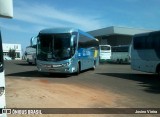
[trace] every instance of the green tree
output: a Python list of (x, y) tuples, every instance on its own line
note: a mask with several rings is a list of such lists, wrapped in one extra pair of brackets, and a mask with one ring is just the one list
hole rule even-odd
[(10, 49), (8, 54), (9, 56), (10, 57), (14, 60), (16, 56), (16, 53), (14, 49)]

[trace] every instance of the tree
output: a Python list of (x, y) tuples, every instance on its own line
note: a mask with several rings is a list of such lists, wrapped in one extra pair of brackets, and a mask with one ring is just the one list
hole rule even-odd
[(14, 60), (16, 56), (16, 53), (14, 49), (10, 49), (8, 54), (9, 56), (10, 57)]

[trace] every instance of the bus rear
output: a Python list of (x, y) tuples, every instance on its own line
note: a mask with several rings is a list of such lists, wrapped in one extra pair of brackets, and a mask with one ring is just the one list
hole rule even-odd
[(100, 45), (100, 59), (101, 61), (106, 60), (104, 61), (109, 60), (111, 59), (111, 46), (109, 45)]
[(36, 64), (36, 45), (32, 46), (30, 46), (26, 47), (25, 56), (25, 58), (29, 65), (30, 64)]
[(128, 45), (121, 45), (119, 46), (112, 46), (112, 50), (111, 59), (112, 62), (121, 63), (130, 63), (130, 46)]

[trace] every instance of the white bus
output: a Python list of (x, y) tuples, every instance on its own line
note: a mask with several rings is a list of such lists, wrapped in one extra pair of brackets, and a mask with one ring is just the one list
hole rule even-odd
[(109, 45), (100, 45), (100, 60), (110, 60), (111, 58), (111, 46)]
[(111, 49), (112, 53), (111, 51), (111, 62), (122, 63), (130, 63), (130, 55), (129, 50), (130, 46), (128, 45), (121, 45), (117, 46), (112, 46)]
[[(1, 109), (5, 108), (6, 104), (5, 99), (5, 83), (4, 68), (3, 53), (2, 47), (2, 43), (1, 32), (0, 33), (0, 109)], [(6, 115), (2, 115), (2, 110), (0, 110), (0, 117), (4, 117)]]
[(160, 74), (160, 31), (156, 31), (154, 32), (145, 33), (141, 34), (138, 34), (133, 37), (131, 51), (131, 68), (135, 70), (147, 72), (153, 73), (157, 73)]
[(25, 54), (25, 58), (29, 65), (30, 64), (36, 64), (36, 49), (37, 45), (32, 45), (34, 46), (27, 46), (26, 49)]
[[(5, 87), (6, 89), (5, 85), (5, 81), (4, 68), (3, 53), (2, 44), (1, 29), (0, 30), (0, 117), (5, 117), (8, 115), (5, 113), (3, 113), (2, 109), (6, 108), (5, 92)], [(11, 0), (0, 0), (0, 17), (8, 18), (12, 18), (13, 16), (13, 1)]]
[(79, 74), (81, 72), (80, 71), (91, 68), (95, 68), (99, 63), (99, 43), (98, 39), (95, 38), (89, 34), (78, 29), (70, 28), (53, 28), (49, 29), (45, 29), (39, 32), (39, 34), (37, 38), (37, 63), (38, 71), (42, 72), (57, 73), (75, 73)]

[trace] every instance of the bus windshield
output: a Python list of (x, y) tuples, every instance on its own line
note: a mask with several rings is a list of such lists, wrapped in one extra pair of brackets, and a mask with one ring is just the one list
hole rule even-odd
[(103, 50), (110, 50), (110, 46), (100, 46), (100, 49)]
[(40, 34), (38, 40), (38, 47), (37, 56), (39, 60), (51, 61), (64, 60), (69, 59), (71, 56), (71, 34), (69, 33), (62, 33), (64, 34), (60, 33), (62, 34)]
[(111, 46), (109, 45), (100, 45), (100, 60), (109, 60), (111, 57)]
[(125, 45), (127, 46), (113, 46), (112, 48), (112, 52), (128, 52), (129, 50), (129, 45)]

